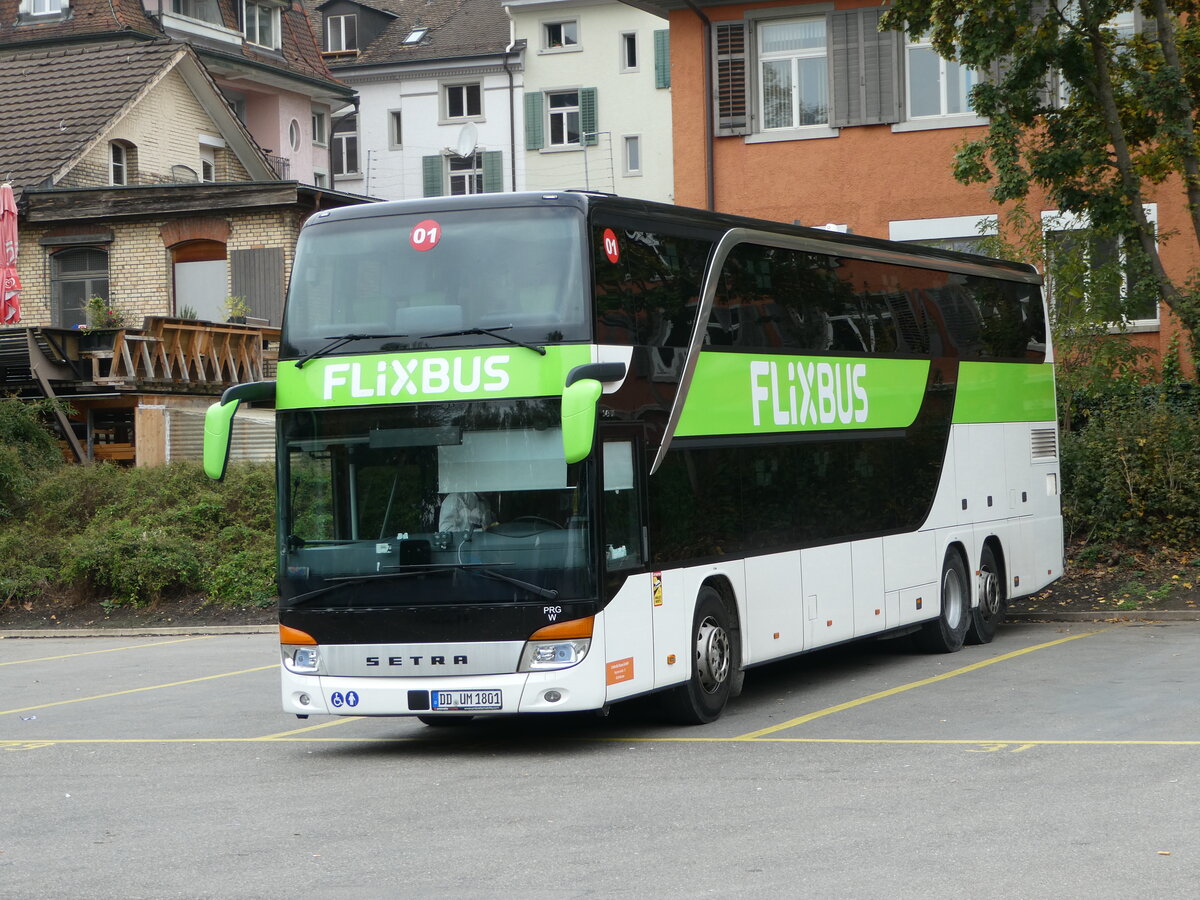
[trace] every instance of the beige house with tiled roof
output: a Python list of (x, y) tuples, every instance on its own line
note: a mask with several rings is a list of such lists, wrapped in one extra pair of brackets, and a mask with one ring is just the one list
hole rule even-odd
[(332, 130), (333, 174), (337, 188), (388, 199), (514, 190), (523, 187), (524, 153), (519, 138), (523, 43), (512, 39), (509, 23), (498, 0), (305, 0), (333, 74), (358, 91), (358, 104), (336, 113)]
[(333, 77), (323, 60), (302, 4), (288, 0), (0, 0), (0, 50), (21, 50), (93, 40), (160, 40), (166, 38), (190, 45), (260, 147), (264, 148), (276, 173), (283, 178), (328, 187), (330, 165), (328, 135), (331, 106), (352, 102), (353, 91)]
[[(200, 425), (194, 415), (228, 384), (251, 370), (234, 366), (261, 354), (262, 339), (280, 324), (284, 291), (299, 226), (316, 209), (361, 200), (280, 177), (190, 45), (162, 39), (34, 44), (0, 50), (0, 86), (21, 85), (21, 91), (9, 91), (0, 138), (0, 175), (13, 182), (18, 198), (22, 320), (17, 328), (0, 329), (0, 392), (60, 396), (78, 411), (76, 446), (91, 455), (155, 462), (170, 458), (170, 409), (177, 410), (177, 454)], [(122, 321), (124, 349), (88, 348), (81, 326), (97, 326), (86, 310), (91, 297), (104, 301)], [(260, 334), (225, 324), (229, 296), (242, 297), (265, 330)], [(131, 436), (152, 419), (159, 440), (135, 443)], [(213, 333), (220, 333), (228, 366), (214, 367)], [(40, 363), (49, 380), (30, 378)]]

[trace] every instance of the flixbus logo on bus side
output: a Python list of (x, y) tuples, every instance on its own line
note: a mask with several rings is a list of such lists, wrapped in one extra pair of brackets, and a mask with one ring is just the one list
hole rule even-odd
[(506, 354), (486, 357), (456, 358), (429, 357), (383, 360), (367, 363), (358, 362), (326, 363), (323, 374), (322, 399), (329, 402), (337, 395), (347, 395), (354, 399), (386, 398), (401, 399), (407, 396), (434, 396), (451, 392), (469, 394), (477, 391), (502, 392), (509, 386), (510, 376), (506, 368), (512, 356)]
[(863, 382), (867, 374), (866, 363), (787, 362), (783, 364), (773, 361), (751, 361), (750, 366), (750, 391), (754, 426), (760, 427), (766, 415), (776, 425), (835, 424), (847, 425), (866, 422), (869, 414), (869, 397)]

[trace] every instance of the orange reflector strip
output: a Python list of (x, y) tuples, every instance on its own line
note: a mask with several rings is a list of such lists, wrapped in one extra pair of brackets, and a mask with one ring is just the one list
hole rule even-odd
[(589, 617), (557, 623), (539, 629), (529, 636), (529, 640), (548, 640), (589, 638), (593, 635), (594, 615)]
[(317, 641), (313, 637), (306, 633), (297, 629), (287, 626), (279, 625), (280, 644), (303, 645), (317, 645)]

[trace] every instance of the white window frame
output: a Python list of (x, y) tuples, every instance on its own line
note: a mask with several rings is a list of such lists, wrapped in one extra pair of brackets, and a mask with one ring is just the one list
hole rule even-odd
[[(335, 178), (356, 178), (361, 176), (361, 163), (360, 158), (361, 144), (358, 126), (358, 116), (350, 116), (332, 127), (330, 137), (332, 173)], [(345, 162), (347, 156), (346, 145), (349, 140), (354, 140), (354, 168), (338, 172), (336, 166), (337, 161)], [(354, 123), (354, 131), (345, 130), (339, 133), (337, 129), (343, 127), (347, 121), (352, 119)]]
[[(640, 50), (637, 31), (622, 31), (619, 36), (619, 73), (634, 73), (640, 71)], [(630, 48), (633, 52), (633, 62), (629, 62)]]
[(996, 214), (982, 214), (961, 216), (904, 220), (896, 220), (889, 222), (889, 240), (901, 242), (919, 242), (984, 237), (998, 235), (998, 219)]
[[(457, 196), (472, 195), (484, 193), (484, 173), (483, 154), (477, 150), (468, 157), (460, 157), (455, 154), (445, 156), (444, 169), (446, 196)], [(455, 192), (455, 181), (461, 181), (466, 190)]]
[[(328, 52), (339, 52), (354, 51), (359, 50), (357, 36), (357, 14), (343, 14), (329, 16), (325, 18), (326, 26), (326, 44)], [(354, 22), (354, 39), (352, 47), (347, 45), (346, 36), (346, 28), (347, 20)]]
[[(1085, 215), (1049, 210), (1041, 212), (1042, 230), (1043, 235), (1055, 232), (1064, 232), (1089, 228), (1089, 221)], [(1128, 319), (1121, 323), (1113, 323), (1108, 330), (1113, 333), (1158, 332), (1161, 328), (1161, 303), (1156, 302), (1154, 318)], [(1157, 242), (1158, 223), (1156, 203), (1143, 204), (1143, 209), (1147, 219), (1155, 229)], [(1118, 254), (1121, 261), (1122, 290), (1123, 294), (1126, 286), (1123, 248), (1118, 244)], [(1052, 295), (1050, 301), (1053, 306)]]
[[(556, 18), (541, 21), (539, 25), (540, 37), (540, 53), (551, 53), (578, 52), (583, 49), (580, 22), (578, 18)], [(551, 32), (552, 28), (559, 28), (562, 41), (556, 45), (551, 42)], [(574, 37), (573, 41), (568, 42), (565, 28), (573, 25)]]
[(109, 184), (116, 186), (127, 186), (129, 182), (128, 159), (128, 149), (121, 143), (112, 140), (109, 145)]
[(311, 127), (313, 136), (312, 141), (314, 146), (325, 147), (328, 145), (328, 115), (324, 110), (312, 109), (312, 120)]
[(399, 109), (388, 109), (387, 117), (388, 148), (391, 150), (399, 150), (403, 148), (403, 122), (402, 111)]
[(313, 186), (321, 188), (330, 188), (329, 173), (323, 169), (314, 169), (313, 174)]
[(303, 138), (302, 130), (298, 119), (294, 118), (290, 120), (288, 127), (288, 138), (289, 146), (292, 152), (298, 152), (302, 144)]
[[(819, 15), (804, 15), (785, 18), (763, 18), (754, 22), (752, 39), (754, 74), (754, 107), (756, 119), (756, 132), (768, 136), (801, 134), (807, 131), (830, 132), (829, 116), (831, 105), (830, 82), (827, 74), (825, 88), (825, 122), (802, 125), (796, 123), (799, 117), (798, 98), (798, 62), (802, 59), (824, 59), (828, 71), (829, 49), (829, 37), (826, 17), (823, 13)], [(791, 125), (766, 127), (765, 103), (766, 99), (764, 69), (766, 64), (784, 61), (789, 61), (792, 84)], [(803, 21), (820, 22), (825, 29), (824, 42), (821, 48), (767, 52), (762, 51), (764, 29), (774, 25), (784, 25)]]
[[(583, 147), (581, 91), (579, 88), (545, 91), (545, 148), (555, 150), (567, 149), (574, 150)], [(553, 124), (556, 117), (564, 118), (563, 132), (565, 138), (570, 134), (569, 123), (571, 114), (575, 114), (576, 128), (579, 137), (577, 141), (554, 142), (553, 137)], [(552, 108), (551, 97), (574, 94), (576, 99), (573, 107), (564, 107)]]
[[(622, 136), (622, 161), (623, 175), (630, 177), (641, 177), (643, 173), (644, 158), (643, 153), (642, 136), (638, 134), (627, 134)], [(630, 145), (636, 147), (636, 167), (630, 164)]]
[(912, 68), (909, 64), (910, 52), (915, 49), (936, 52), (928, 40), (912, 40), (906, 38), (903, 45), (902, 58), (902, 74), (904, 105), (904, 119), (891, 127), (894, 133), (987, 125), (989, 120), (976, 114), (969, 106), (969, 92), (983, 77), (979, 71), (963, 66), (966, 71), (972, 73), (973, 80), (963, 99), (967, 109), (963, 112), (947, 113), (949, 85), (947, 75), (947, 60), (939, 55), (939, 74), (938, 78), (939, 100), (939, 114), (916, 116), (912, 115)]
[(199, 182), (211, 183), (216, 181), (216, 147), (201, 144), (199, 148), (200, 163)]
[(18, 14), (36, 17), (62, 16), (66, 11), (69, 0), (22, 0)]
[[(243, 34), (247, 43), (269, 49), (276, 50), (280, 49), (280, 7), (275, 5), (251, 0), (243, 0)], [(268, 39), (271, 43), (262, 43), (263, 33), (262, 16), (267, 15)], [(253, 11), (253, 25), (251, 20)]]
[[(484, 110), (484, 88), (481, 81), (466, 81), (449, 82), (442, 85), (441, 94), (441, 123), (477, 122), (485, 121)], [(463, 114), (459, 115), (452, 115), (450, 109), (451, 92), (461, 90)], [(477, 89), (479, 109), (478, 113), (471, 113), (468, 108), (469, 90), (472, 86)]]

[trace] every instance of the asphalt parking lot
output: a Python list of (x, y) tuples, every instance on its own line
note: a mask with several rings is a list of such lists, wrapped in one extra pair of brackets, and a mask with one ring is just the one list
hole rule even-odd
[(482, 721), (457, 729), (431, 729), (411, 719), (293, 719), (279, 713), (275, 637), (268, 633), (0, 640), (0, 790), (5, 810), (0, 833), (0, 897), (265, 897), (303, 893), (329, 897), (627, 897), (762, 896), (892, 897), (1194, 897), (1200, 868), (1200, 622), (1008, 624), (993, 644), (943, 656), (923, 655), (901, 640), (850, 645), (751, 671), (744, 692), (717, 723), (699, 728), (663, 727), (648, 702), (614, 707), (612, 715)]

